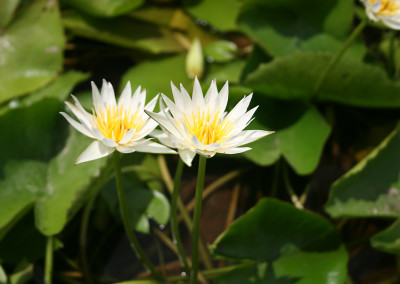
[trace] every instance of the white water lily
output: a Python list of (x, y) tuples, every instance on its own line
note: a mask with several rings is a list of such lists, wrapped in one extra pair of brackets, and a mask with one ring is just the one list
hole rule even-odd
[(228, 81), (218, 93), (216, 82), (213, 80), (210, 87), (204, 98), (199, 81), (195, 78), (192, 99), (182, 85), (180, 92), (171, 81), (172, 91), (175, 103), (171, 101), (168, 97), (161, 93), (162, 98), (168, 108), (160, 101), (160, 107), (163, 112), (158, 114), (150, 111), (145, 111), (148, 115), (158, 122), (164, 131), (161, 135), (159, 133), (155, 135), (160, 141), (166, 145), (177, 149), (181, 158), (187, 165), (191, 166), (192, 161), (196, 153), (209, 157), (213, 157), (216, 153), (233, 154), (241, 153), (252, 149), (248, 147), (240, 147), (244, 145), (274, 132), (259, 130), (242, 130), (251, 122), (252, 117), (258, 106), (247, 111), (253, 94), (245, 97), (228, 113), (225, 112), (228, 100)]
[(76, 105), (66, 102), (65, 103), (80, 122), (73, 119), (67, 114), (61, 111), (61, 113), (74, 128), (85, 135), (96, 140), (90, 144), (86, 150), (78, 157), (76, 164), (104, 157), (112, 153), (116, 150), (122, 153), (140, 152), (159, 153), (174, 153), (176, 152), (162, 145), (145, 138), (157, 126), (156, 122), (148, 117), (144, 110), (153, 111), (157, 101), (158, 96), (153, 99), (145, 106), (146, 94), (145, 90), (141, 91), (140, 85), (132, 96), (132, 92), (130, 82), (128, 82), (121, 95), (117, 103), (112, 85), (104, 80), (100, 93), (96, 86), (92, 81), (92, 89), (94, 109), (90, 115), (81, 105), (76, 97), (72, 95)]
[(396, 30), (400, 30), (400, 0), (362, 0), (366, 8), (366, 12), (369, 18), (374, 21), (378, 21), (380, 20), (388, 27)]

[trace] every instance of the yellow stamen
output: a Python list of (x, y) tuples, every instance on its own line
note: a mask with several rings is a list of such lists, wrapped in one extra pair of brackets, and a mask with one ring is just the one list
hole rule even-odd
[[(399, 13), (400, 5), (398, 4), (396, 4), (396, 0), (381, 0), (381, 7), (378, 13), (379, 14), (388, 16), (393, 15), (395, 15)], [(379, 0), (369, 0), (369, 3), (372, 4)]]
[(93, 111), (93, 115), (96, 128), (107, 138), (114, 140), (115, 142), (119, 142), (130, 129), (135, 129), (135, 133), (142, 128), (145, 122), (145, 121), (142, 117), (142, 112), (136, 110), (132, 115), (130, 109), (118, 108), (116, 106), (112, 106), (108, 105), (105, 110), (97, 110)]
[(207, 111), (201, 111), (198, 107), (197, 112), (193, 111), (191, 116), (185, 116), (184, 123), (188, 131), (192, 136), (196, 136), (200, 142), (204, 145), (208, 145), (213, 143), (217, 143), (219, 144), (225, 141), (231, 137), (230, 134), (233, 128), (233, 124), (227, 120), (227, 118), (220, 122), (220, 109), (215, 113), (211, 113), (210, 109), (207, 109)]

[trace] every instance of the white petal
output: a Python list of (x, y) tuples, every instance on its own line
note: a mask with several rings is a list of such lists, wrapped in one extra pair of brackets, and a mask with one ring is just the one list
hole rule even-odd
[(251, 94), (245, 97), (237, 103), (237, 104), (227, 115), (228, 118), (229, 116), (229, 120), (233, 121), (242, 116), (246, 112), (252, 98), (252, 92)]
[(104, 157), (114, 152), (115, 149), (106, 146), (102, 143), (99, 141), (93, 141), (78, 158), (75, 164), (77, 164), (97, 159)]
[(157, 100), (159, 96), (160, 95), (156, 95), (145, 107), (145, 109), (149, 111), (153, 111), (157, 102)]
[(100, 141), (106, 138), (104, 136), (98, 128), (92, 127), (91, 130), (96, 139), (100, 140)]
[(113, 140), (109, 138), (105, 138), (101, 140), (104, 145), (108, 147), (115, 147), (119, 145)]
[(223, 87), (219, 93), (219, 104), (215, 107), (220, 107), (220, 111), (223, 112), (225, 111), (227, 104), (228, 101), (229, 85), (227, 80)]
[(182, 111), (178, 108), (177, 107), (168, 97), (163, 94), (162, 93), (162, 97), (169, 110), (170, 110), (174, 118), (181, 120), (183, 117)]
[(399, 30), (400, 30), (400, 15), (395, 15), (397, 16), (382, 16), (380, 17), (383, 23), (387, 26), (392, 29)]
[(204, 109), (204, 100), (202, 90), (199, 82), (197, 76), (196, 77), (194, 83), (193, 90), (192, 99), (193, 107), (197, 110), (199, 107), (201, 111), (202, 110)]
[(112, 106), (112, 107), (116, 107), (117, 106), (116, 101), (115, 93), (113, 87), (111, 83), (108, 83), (107, 86), (107, 92), (106, 90), (107, 99), (105, 100), (106, 104)]
[(151, 119), (149, 119), (145, 124), (134, 136), (134, 138), (135, 140), (140, 139), (149, 134), (158, 126), (158, 124), (155, 120)]
[(183, 99), (181, 94), (177, 87), (174, 85), (172, 81), (171, 82), (171, 87), (173, 95), (174, 100), (177, 107), (182, 111), (184, 110), (185, 106), (183, 102)]
[(159, 114), (145, 110), (146, 114), (150, 116), (153, 119), (161, 126), (172, 135), (178, 137), (182, 137), (182, 136), (179, 130), (175, 124), (173, 123), (167, 118), (167, 114)]
[(171, 148), (176, 148), (176, 147), (175, 143), (171, 139), (169, 134), (163, 131), (155, 129), (150, 133), (150, 137), (151, 136), (157, 139), (164, 145)]
[(220, 148), (221, 148), (221, 145), (218, 143), (212, 143), (207, 145), (203, 148), (207, 151), (215, 151)]
[(119, 142), (120, 146), (121, 144), (125, 144), (129, 142), (130, 142), (130, 141), (135, 133), (135, 129), (131, 129), (127, 131), (123, 137)]
[(185, 88), (184, 88), (182, 84), (180, 84), (181, 94), (182, 99), (184, 107), (184, 112), (188, 113), (193, 111), (193, 104), (191, 99), (188, 93)]
[(263, 137), (271, 134), (275, 132), (274, 131), (254, 130), (245, 130), (247, 131), (243, 131), (239, 134), (229, 139), (223, 143), (223, 147), (235, 147), (250, 143), (255, 141)]
[(134, 146), (118, 145), (116, 148), (117, 151), (123, 153), (131, 153), (136, 151), (135, 147)]
[(204, 146), (199, 140), (196, 136), (193, 136), (191, 139), (191, 141), (196, 149), (200, 150), (204, 150)]
[(165, 146), (155, 142), (151, 141), (147, 141), (144, 143), (137, 143), (139, 144), (132, 146), (134, 147), (136, 151), (141, 152), (153, 153), (172, 154), (176, 154), (176, 151), (173, 150)]
[(178, 153), (183, 162), (190, 167), (192, 166), (192, 162), (196, 154), (196, 152), (188, 149), (186, 148), (182, 148), (184, 149), (178, 149)]
[(118, 108), (120, 108), (122, 106), (127, 109), (129, 108), (128, 104), (129, 105), (132, 93), (130, 81), (128, 81), (118, 101)]
[(255, 107), (247, 112), (241, 116), (235, 121), (233, 122), (234, 126), (234, 130), (230, 133), (233, 135), (235, 135), (242, 131), (244, 128), (248, 126), (252, 119), (254, 113), (258, 108), (258, 106)]
[(140, 98), (142, 93), (141, 92), (141, 86), (138, 86), (133, 95), (131, 100), (130, 104), (132, 107), (132, 109), (136, 109), (140, 108), (137, 106), (139, 106)]
[(216, 99), (218, 95), (218, 92), (216, 84), (216, 80), (214, 78), (211, 83), (209, 88), (205, 96), (205, 104), (209, 105), (210, 103), (213, 104), (214, 104)]
[(84, 110), (82, 106), (81, 107), (79, 103), (79, 107), (75, 106), (68, 102), (65, 102), (65, 103), (82, 124), (89, 128), (93, 125), (91, 123), (92, 119), (92, 115), (91, 115)]
[(94, 136), (86, 126), (81, 124), (77, 122), (73, 119), (67, 114), (63, 112), (60, 112), (60, 114), (64, 116), (69, 123), (77, 130), (83, 134), (91, 138), (95, 138)]
[(96, 111), (103, 109), (104, 104), (101, 96), (100, 95), (99, 91), (97, 87), (93, 81), (91, 82), (92, 90), (92, 94), (94, 107)]
[(239, 147), (237, 148), (224, 148), (219, 151), (218, 152), (218, 153), (229, 154), (237, 154), (245, 152), (250, 150), (253, 148), (247, 147)]

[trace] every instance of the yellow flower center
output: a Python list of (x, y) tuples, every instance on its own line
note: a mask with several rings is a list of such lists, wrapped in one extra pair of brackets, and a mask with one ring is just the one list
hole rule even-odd
[[(396, 15), (398, 12), (400, 8), (400, 4), (396, 4), (396, 0), (381, 0), (381, 7), (378, 13), (378, 14), (390, 16), (391, 15)], [(374, 3), (379, 0), (369, 0), (370, 5), (371, 4)]]
[(192, 112), (192, 116), (185, 116), (184, 123), (187, 129), (191, 136), (196, 136), (200, 142), (204, 145), (208, 145), (213, 143), (217, 143), (219, 144), (225, 141), (231, 137), (230, 132), (232, 131), (233, 127), (232, 123), (225, 118), (221, 123), (219, 116), (220, 112), (219, 109), (216, 113), (212, 114), (209, 109), (207, 111), (201, 112), (199, 108), (196, 112)]
[(113, 139), (115, 142), (119, 142), (130, 129), (135, 129), (135, 133), (144, 126), (145, 121), (142, 117), (142, 113), (137, 110), (132, 114), (130, 109), (117, 108), (116, 106), (107, 106), (105, 110), (101, 111), (97, 110), (93, 112), (93, 115), (95, 123), (95, 127), (99, 129), (102, 134), (107, 138)]

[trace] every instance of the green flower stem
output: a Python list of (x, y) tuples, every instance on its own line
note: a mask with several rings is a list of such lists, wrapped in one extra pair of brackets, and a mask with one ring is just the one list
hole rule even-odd
[(368, 19), (369, 18), (365, 17), (356, 28), (353, 32), (348, 38), (342, 47), (338, 52), (332, 59), (328, 64), (325, 69), (321, 74), (319, 78), (314, 87), (313, 93), (317, 98), (319, 95), (319, 93), (322, 86), (328, 74), (339, 61), (345, 52), (358, 35), (359, 35), (366, 25), (367, 25)]
[[(158, 161), (159, 165), (162, 175), (164, 181), (171, 196), (173, 192), (173, 182), (169, 174), (168, 168), (165, 159), (165, 155), (158, 155)], [(185, 224), (189, 231), (192, 231), (193, 226), (192, 221), (186, 208), (181, 199), (178, 196), (177, 205), (179, 210), (181, 214), (183, 220)], [(212, 263), (208, 252), (202, 241), (200, 241), (199, 247), (200, 255), (203, 261), (204, 265), (207, 269), (212, 269)], [(178, 220), (179, 222), (179, 217)], [(201, 240), (201, 236), (200, 239)]]
[(115, 151), (114, 154), (114, 159), (115, 175), (117, 188), (121, 214), (122, 219), (125, 230), (132, 247), (136, 254), (139, 259), (143, 264), (150, 272), (154, 278), (158, 279), (162, 279), (162, 276), (159, 274), (145, 254), (133, 231), (129, 218), (128, 210), (126, 202), (125, 192), (123, 186), (121, 170), (120, 163), (120, 156), (119, 152)]
[[(224, 266), (224, 267), (207, 270), (203, 270), (202, 273), (205, 279), (212, 279), (222, 274), (227, 273), (241, 267), (244, 264), (235, 264), (237, 265), (228, 266)], [(185, 281), (187, 278), (187, 276), (177, 275), (175, 276), (171, 276), (166, 279), (169, 281), (174, 282), (181, 281)]]
[(49, 236), (47, 239), (46, 249), (45, 262), (45, 268), (44, 283), (46, 284), (50, 284), (52, 283), (53, 263), (53, 257), (54, 241), (53, 236)]
[(177, 205), (178, 201), (181, 179), (184, 165), (183, 161), (180, 158), (179, 160), (175, 174), (174, 181), (174, 186), (172, 195), (171, 206), (171, 228), (173, 240), (177, 247), (179, 254), (180, 261), (182, 262), (185, 271), (188, 275), (190, 269), (187, 261), (186, 256), (179, 232), (178, 221)]
[(198, 265), (198, 252), (199, 244), (200, 224), (200, 220), (202, 208), (203, 193), (204, 185), (205, 174), (206, 164), (206, 157), (199, 155), (199, 164), (198, 169), (197, 182), (195, 196), (195, 204), (193, 220), (192, 241), (192, 264), (191, 279), (191, 283), (193, 284), (197, 283)]
[(90, 214), (95, 200), (99, 191), (104, 185), (107, 181), (111, 173), (112, 169), (112, 163), (108, 163), (106, 167), (102, 171), (100, 175), (92, 185), (90, 189), (89, 200), (86, 204), (83, 211), (80, 229), (80, 235), (79, 240), (80, 248), (80, 252), (82, 267), (83, 274), (86, 281), (89, 284), (93, 283), (93, 280), (91, 276), (89, 266), (89, 262), (87, 256), (87, 230), (89, 222)]

